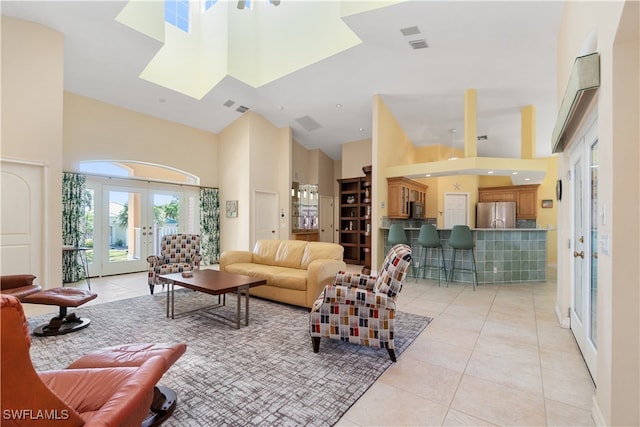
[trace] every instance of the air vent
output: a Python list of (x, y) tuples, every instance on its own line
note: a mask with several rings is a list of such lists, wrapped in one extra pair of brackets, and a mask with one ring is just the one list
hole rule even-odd
[(319, 123), (309, 116), (305, 116), (295, 119), (303, 128), (309, 132), (318, 129), (322, 127)]
[(235, 101), (231, 100), (227, 100), (223, 105), (229, 108), (235, 104)]
[(235, 110), (241, 113), (244, 113), (249, 110), (249, 108), (241, 105), (242, 106), (240, 106)]
[(419, 39), (421, 40), (417, 40), (409, 41), (409, 43), (413, 49), (423, 49), (428, 48), (428, 45), (425, 39)]
[(481, 136), (477, 136), (477, 140), (479, 141), (483, 141), (488, 139), (488, 136), (486, 135), (479, 135)]
[(420, 31), (418, 27), (417, 26), (414, 26), (410, 27), (404, 28), (400, 30), (404, 36), (408, 36), (413, 35), (420, 34)]

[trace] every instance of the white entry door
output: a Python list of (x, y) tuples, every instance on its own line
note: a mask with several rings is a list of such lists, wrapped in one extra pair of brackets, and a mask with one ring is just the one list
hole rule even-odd
[(571, 154), (571, 195), (572, 227), (571, 308), (570, 312), (571, 322), (571, 328), (594, 382), (596, 378), (596, 364), (597, 342), (596, 332), (597, 308), (597, 251), (598, 149), (597, 124), (592, 124), (578, 142)]
[(278, 194), (272, 192), (256, 191), (254, 199), (254, 223), (255, 225), (254, 240), (251, 246), (252, 248), (257, 240), (274, 239), (279, 239), (278, 226)]
[(0, 253), (2, 274), (6, 275), (15, 274), (33, 274), (41, 280), (45, 280), (43, 268), (42, 252), (43, 238), (42, 230), (43, 218), (43, 166), (2, 161), (0, 177), (1, 189), (1, 217), (0, 235), (1, 239)]
[(455, 225), (468, 225), (468, 193), (444, 193), (444, 229), (451, 229)]
[(121, 274), (148, 270), (147, 256), (160, 254), (162, 237), (169, 234), (184, 233), (199, 233), (198, 219), (199, 215), (197, 191), (168, 185), (162, 186), (139, 187), (134, 185), (107, 185), (94, 180), (87, 180), (87, 198), (90, 202), (86, 208), (85, 214), (87, 229), (84, 246), (92, 247), (87, 253), (90, 276), (97, 276)]

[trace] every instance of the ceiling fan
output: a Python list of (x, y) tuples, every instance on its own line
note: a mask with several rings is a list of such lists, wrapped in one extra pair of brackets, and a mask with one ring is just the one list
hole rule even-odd
[[(250, 8), (252, 0), (238, 0), (237, 8), (240, 9), (245, 9), (245, 7), (246, 7)], [(269, 3), (274, 6), (278, 6), (280, 4), (280, 0), (268, 0)]]

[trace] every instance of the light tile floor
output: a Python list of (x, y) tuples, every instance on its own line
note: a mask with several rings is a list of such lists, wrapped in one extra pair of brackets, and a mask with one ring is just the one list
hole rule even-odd
[[(482, 285), (473, 292), (469, 285), (455, 284), (438, 286), (438, 282), (410, 278), (399, 295), (398, 304), (400, 310), (433, 317), (433, 321), (416, 340), (348, 412), (339, 422), (338, 426), (488, 426), (492, 425), (519, 426), (594, 426), (590, 413), (594, 386), (571, 332), (559, 327), (554, 311), (556, 290), (556, 282), (526, 284)], [(88, 305), (148, 294), (145, 272), (91, 279), (92, 289), (100, 295)], [(27, 316), (58, 312), (56, 307), (25, 304)], [(87, 288), (83, 281), (72, 286)], [(162, 287), (156, 286), (156, 292), (162, 292)], [(547, 277), (555, 277), (554, 271)]]

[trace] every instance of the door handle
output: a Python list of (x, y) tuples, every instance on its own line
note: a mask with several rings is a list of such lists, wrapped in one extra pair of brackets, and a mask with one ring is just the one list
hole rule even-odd
[(574, 251), (574, 258), (580, 257), (580, 258), (584, 259), (584, 251), (579, 252), (579, 253), (576, 251)]

